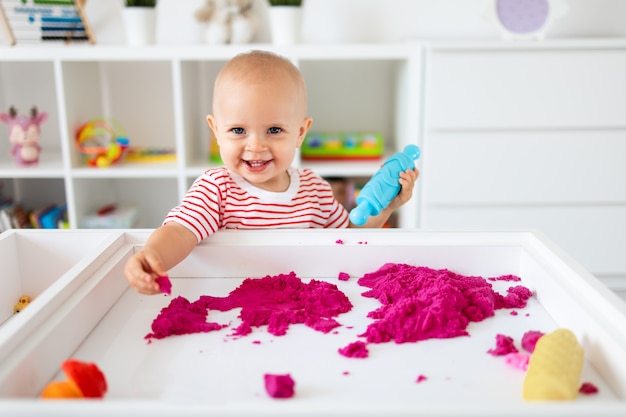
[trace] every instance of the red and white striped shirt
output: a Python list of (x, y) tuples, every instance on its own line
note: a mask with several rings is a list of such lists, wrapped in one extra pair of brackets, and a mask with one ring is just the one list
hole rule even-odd
[(171, 210), (166, 217), (163, 224), (173, 221), (186, 227), (193, 232), (200, 241), (221, 229), (299, 228), (346, 228), (349, 223), (348, 212), (335, 198), (329, 184), (310, 169), (289, 168), (288, 172), (291, 178), (289, 188), (284, 192), (271, 192), (254, 187), (243, 178), (223, 167), (206, 170), (193, 184), (179, 205)]

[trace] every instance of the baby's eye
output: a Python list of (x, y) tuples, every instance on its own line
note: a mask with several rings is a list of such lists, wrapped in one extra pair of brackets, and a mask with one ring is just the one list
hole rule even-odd
[(231, 129), (231, 132), (237, 135), (241, 135), (245, 133), (245, 131), (244, 129), (239, 127), (236, 127)]
[(270, 127), (267, 132), (273, 135), (278, 134), (282, 132), (282, 129), (279, 127)]

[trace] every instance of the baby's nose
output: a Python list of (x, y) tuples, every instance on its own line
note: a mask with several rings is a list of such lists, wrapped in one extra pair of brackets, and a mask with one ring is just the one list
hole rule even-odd
[(254, 134), (250, 134), (247, 141), (246, 145), (246, 149), (250, 151), (261, 151), (265, 149), (265, 142), (262, 136), (260, 135)]

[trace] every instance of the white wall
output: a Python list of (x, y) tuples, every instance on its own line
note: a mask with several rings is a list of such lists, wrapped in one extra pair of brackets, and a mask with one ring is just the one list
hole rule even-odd
[[(493, 0), (304, 0), (303, 43), (376, 42), (400, 41), (408, 39), (496, 39), (499, 35), (494, 25), (485, 18), (485, 10), (493, 4)], [(626, 0), (563, 0), (568, 6), (569, 12), (553, 24), (547, 38), (573, 37), (626, 37)], [(204, 4), (204, 0), (159, 0), (158, 44), (180, 44), (201, 43), (203, 26), (195, 20), (193, 13)], [(120, 12), (123, 2), (119, 0), (88, 0), (86, 8), (88, 18), (95, 32), (98, 44), (124, 44), (125, 38)], [(254, 42), (261, 43), (270, 41), (267, 14), (267, 0), (254, 0), (254, 11), (258, 19), (259, 26)]]

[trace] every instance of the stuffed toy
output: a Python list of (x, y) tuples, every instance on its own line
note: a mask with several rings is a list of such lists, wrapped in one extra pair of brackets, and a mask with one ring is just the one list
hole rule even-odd
[(11, 107), (8, 113), (0, 113), (0, 120), (8, 125), (9, 138), (12, 145), (11, 149), (11, 153), (18, 164), (27, 165), (38, 163), (41, 149), (39, 143), (41, 130), (40, 125), (47, 120), (48, 114), (45, 112), (39, 113), (36, 107), (32, 107), (30, 116), (23, 115), (19, 115), (15, 108)]
[(251, 12), (253, 0), (207, 0), (204, 6), (196, 11), (195, 16), (198, 21), (208, 24), (204, 36), (205, 42), (209, 44), (221, 44), (232, 43), (234, 44), (247, 43), (251, 41), (256, 31), (256, 18)]

